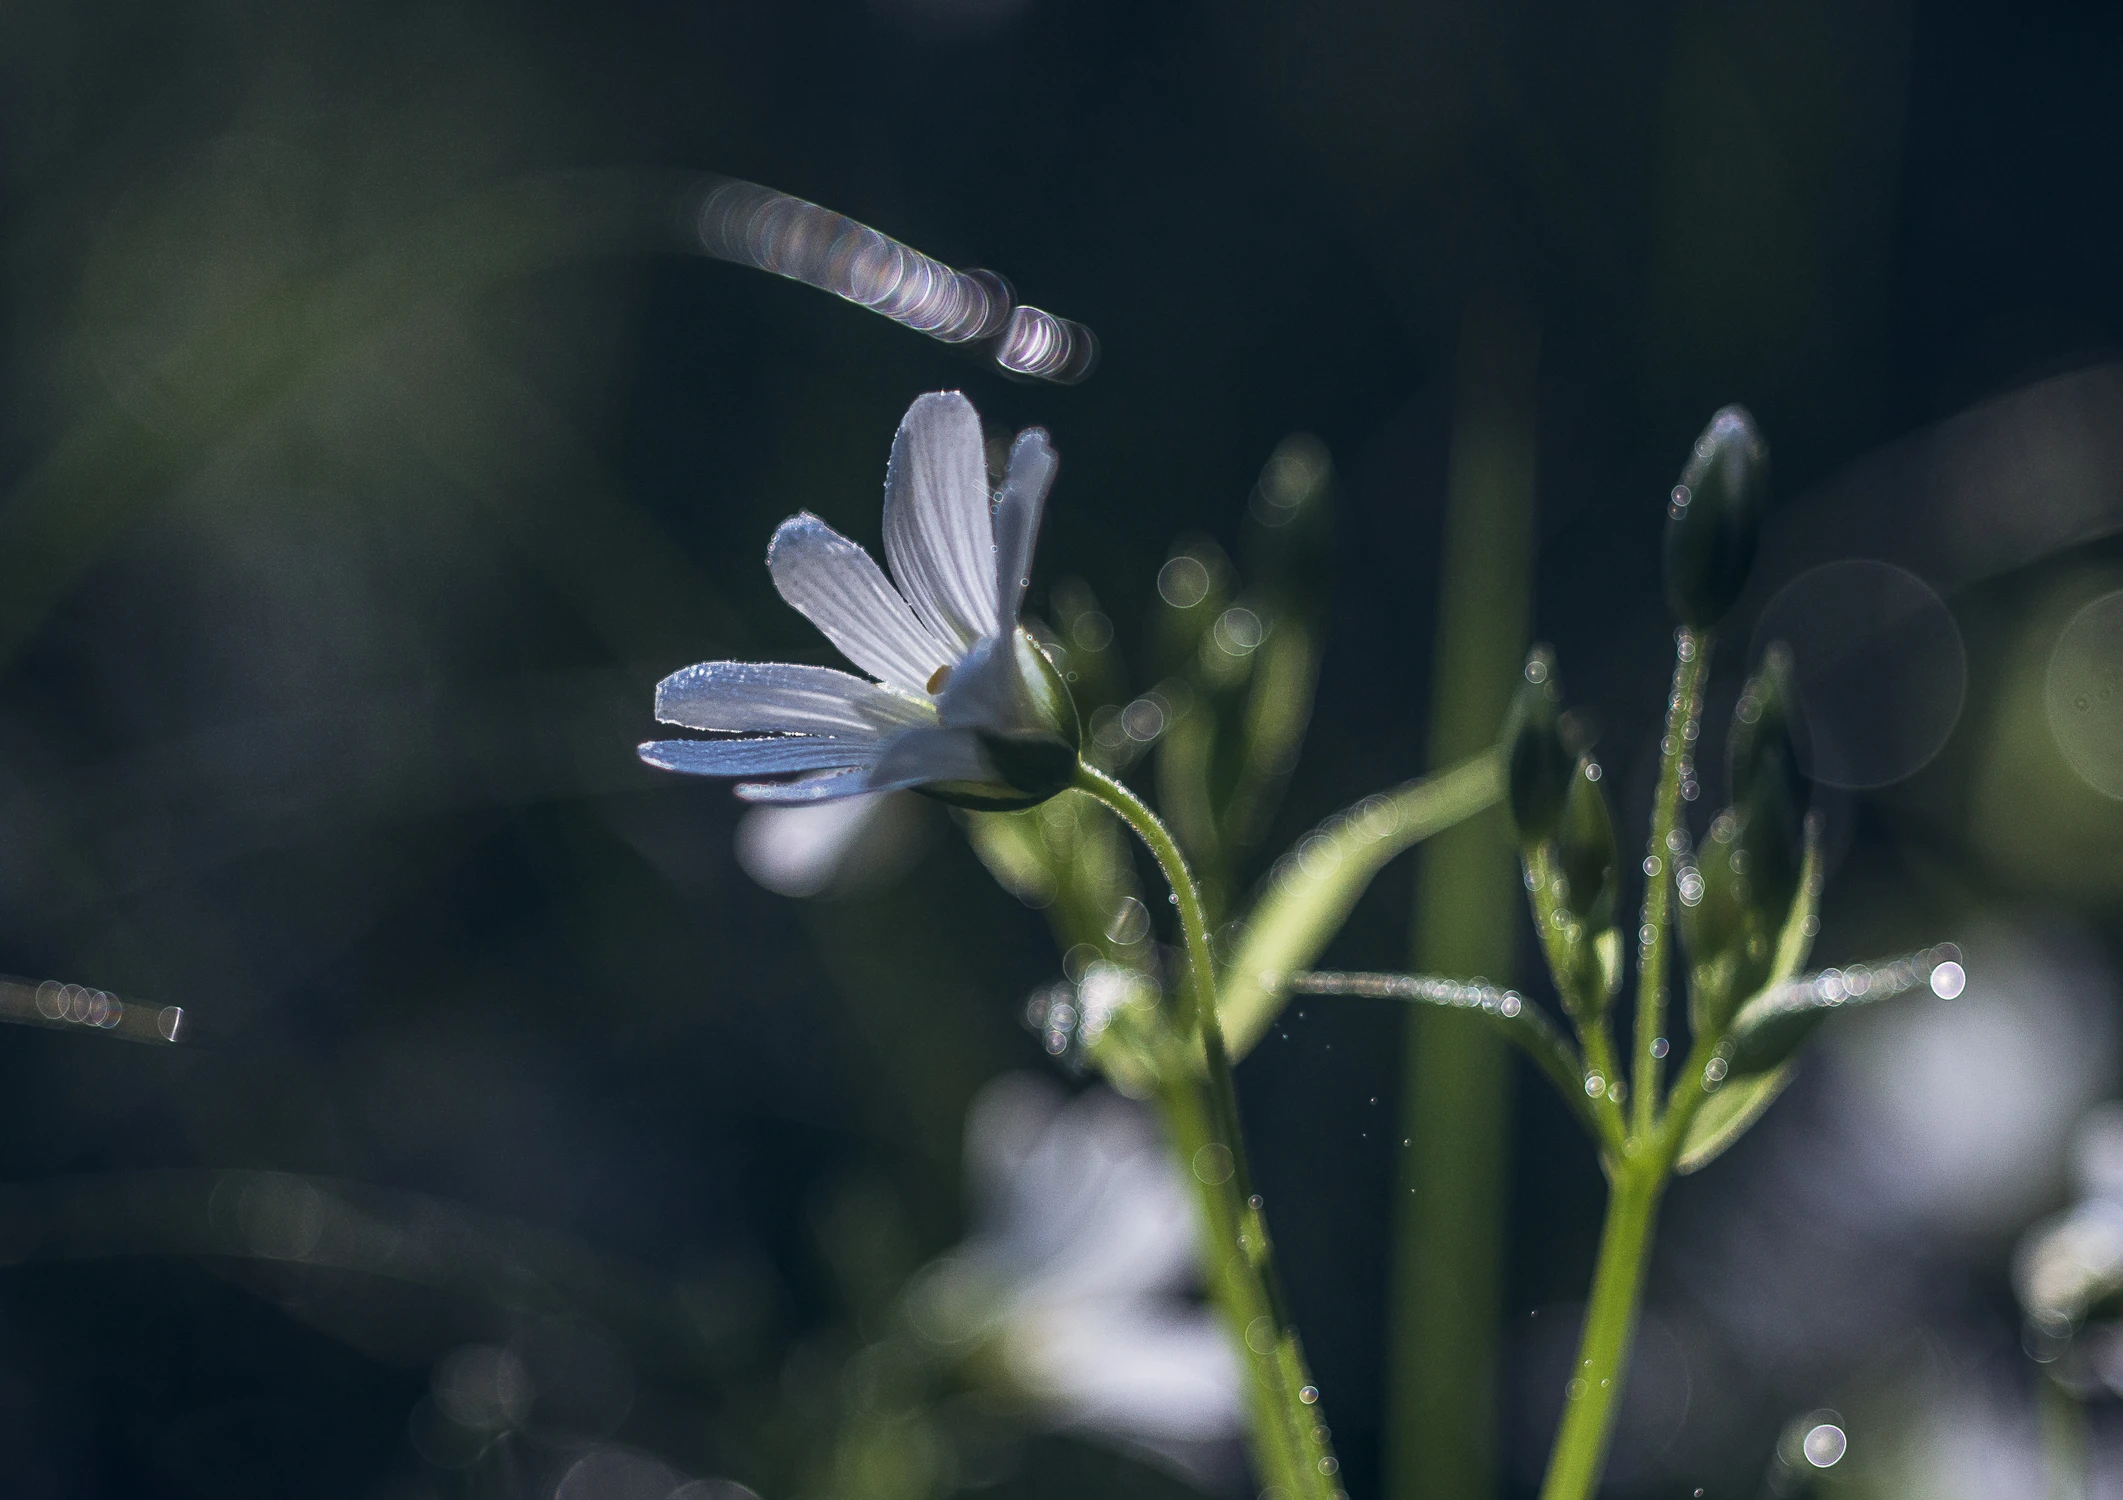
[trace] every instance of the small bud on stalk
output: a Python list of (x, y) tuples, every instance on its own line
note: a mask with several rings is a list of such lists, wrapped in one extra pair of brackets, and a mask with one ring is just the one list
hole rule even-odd
[(1692, 966), (1691, 996), (1697, 1030), (1723, 1028), (1738, 1006), (1770, 980), (1777, 943), (1801, 890), (1806, 851), (1806, 805), (1811, 790), (1798, 760), (1788, 651), (1777, 645), (1743, 690), (1728, 741), (1733, 803), (1716, 817), (1702, 851), (1693, 896), (1684, 888), (1679, 926)]
[(1559, 863), (1568, 885), (1565, 905), (1589, 931), (1600, 932), (1612, 925), (1617, 898), (1619, 858), (1615, 829), (1595, 762), (1581, 756), (1570, 781), (1557, 834)]
[(1508, 713), (1503, 734), (1508, 810), (1522, 849), (1532, 849), (1556, 835), (1575, 771), (1574, 758), (1565, 743), (1560, 724), (1560, 690), (1552, 652), (1544, 645), (1535, 647), (1526, 660), (1522, 682)]
[(1694, 631), (1713, 627), (1727, 612), (1745, 584), (1754, 559), (1767, 490), (1768, 448), (1750, 414), (1737, 404), (1720, 410), (1700, 435), (1670, 497), (1664, 553), (1665, 586), (1669, 605), (1682, 623)]

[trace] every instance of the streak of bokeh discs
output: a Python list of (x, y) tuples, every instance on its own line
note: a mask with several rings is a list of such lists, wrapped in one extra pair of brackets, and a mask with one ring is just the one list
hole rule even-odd
[(1812, 568), (1785, 585), (1765, 607), (1754, 630), (1754, 658), (1778, 639), (1790, 644), (1805, 721), (1809, 773), (1819, 782), (1848, 790), (1887, 786), (1920, 770), (1943, 748), (1960, 717), (1967, 691), (1967, 659), (1959, 628), (1939, 595), (1917, 575), (1884, 561), (1847, 559)]
[(699, 246), (713, 257), (762, 270), (827, 291), (948, 344), (980, 344), (1004, 373), (1071, 385), (1089, 376), (1097, 361), (1097, 340), (1086, 327), (1016, 301), (1006, 280), (990, 270), (959, 271), (845, 215), (777, 190), (741, 180), (713, 178), (699, 197), (691, 215)]
[(2045, 701), (2051, 733), (2071, 768), (2090, 785), (2110, 797), (2123, 798), (2123, 590), (2103, 595), (2081, 608), (2062, 631), (2050, 659), (2045, 682)]

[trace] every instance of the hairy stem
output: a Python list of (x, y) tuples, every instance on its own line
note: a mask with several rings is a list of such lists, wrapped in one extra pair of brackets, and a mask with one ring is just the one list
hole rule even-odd
[(1683, 795), (1683, 783), (1696, 741), (1701, 707), (1701, 689), (1712, 643), (1711, 634), (1682, 628), (1677, 635), (1677, 656), (1668, 707), (1649, 848), (1640, 942), (1639, 985), (1636, 1028), (1633, 1137), (1647, 1141), (1656, 1126), (1662, 1069), (1658, 1050), (1663, 1038), (1676, 850), (1673, 846)]
[(1154, 813), (1124, 785), (1087, 764), (1079, 766), (1075, 786), (1103, 801), (1135, 832), (1158, 863), (1176, 899), (1187, 958), (1187, 979), (1173, 1017), (1191, 1055), (1159, 1070), (1158, 1101), (1203, 1215), (1205, 1278), (1251, 1373), (1252, 1448), (1262, 1481), (1286, 1500), (1341, 1500), (1337, 1462), (1327, 1442), (1317, 1397), (1281, 1292), (1259, 1198), (1253, 1190), (1240, 1129), (1231, 1072), (1218, 1019), (1214, 968), (1202, 895), (1178, 845)]

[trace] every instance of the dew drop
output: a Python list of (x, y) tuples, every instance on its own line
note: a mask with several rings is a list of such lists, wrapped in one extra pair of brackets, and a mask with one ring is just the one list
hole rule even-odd
[(1229, 1148), (1221, 1143), (1212, 1142), (1203, 1146), (1194, 1154), (1192, 1165), (1195, 1175), (1203, 1182), (1210, 1185), (1219, 1185), (1229, 1180), (1234, 1173), (1234, 1158)]
[(1302, 1387), (1298, 1393), (1299, 1399), (1302, 1403), (1309, 1405), (1317, 1403), (1320, 1394), (1316, 1387), (1308, 1384)]

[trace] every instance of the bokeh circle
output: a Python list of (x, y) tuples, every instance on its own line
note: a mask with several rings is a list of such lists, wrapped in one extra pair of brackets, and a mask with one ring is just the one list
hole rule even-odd
[(1920, 770), (1942, 749), (1959, 719), (1967, 690), (1967, 659), (1961, 633), (1945, 603), (1929, 585), (1906, 569), (1878, 560), (1848, 559), (1813, 567), (1784, 586), (1765, 607), (1753, 633), (1755, 658), (1774, 640), (1789, 643), (1804, 720), (1806, 769), (1816, 782), (1860, 791), (1888, 785)]
[(2123, 798), (2123, 590), (2098, 597), (2080, 609), (2062, 631), (2052, 652), (2045, 679), (2045, 702), (2051, 734), (2072, 769), (2087, 783), (2110, 797)]

